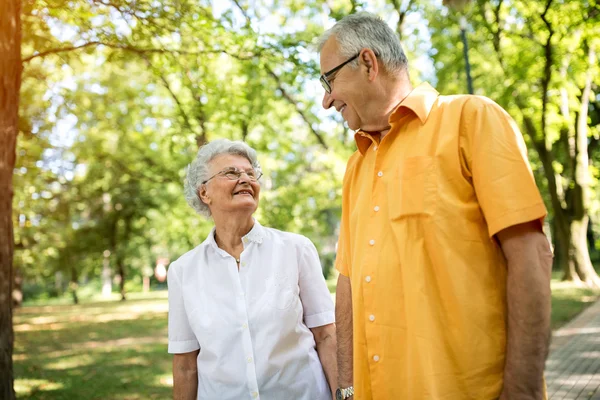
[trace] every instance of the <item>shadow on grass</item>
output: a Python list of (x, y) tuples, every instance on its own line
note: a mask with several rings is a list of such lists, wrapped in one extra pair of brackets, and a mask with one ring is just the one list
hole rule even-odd
[(139, 301), (92, 304), (78, 306), (34, 307), (17, 311), (15, 318), (15, 385), (19, 399), (113, 399), (117, 400), (166, 399), (171, 398), (171, 356), (167, 354), (167, 325), (166, 300), (157, 301)]

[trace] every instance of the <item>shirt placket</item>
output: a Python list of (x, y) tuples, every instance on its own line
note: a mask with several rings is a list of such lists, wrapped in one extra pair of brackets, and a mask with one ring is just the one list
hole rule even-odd
[(259, 399), (260, 395), (258, 385), (253, 342), (250, 331), (249, 318), (249, 314), (248, 290), (251, 290), (248, 284), (250, 272), (251, 248), (248, 237), (244, 237), (242, 241), (244, 245), (244, 250), (240, 256), (240, 263), (237, 283), (238, 289), (237, 302), (240, 318), (240, 325), (244, 357), (246, 368), (246, 375), (248, 392), (251, 399)]
[(374, 142), (368, 151), (373, 152), (367, 155), (372, 161), (372, 193), (367, 212), (366, 242), (365, 262), (361, 278), (361, 284), (364, 302), (363, 319), (365, 326), (365, 333), (372, 386), (373, 398), (377, 398), (375, 394), (378, 378), (378, 365), (381, 361), (382, 356), (381, 352), (377, 319), (377, 314), (375, 297), (377, 293), (377, 267), (381, 250), (381, 232), (382, 216), (384, 186), (383, 179), (386, 173), (382, 166), (383, 150), (379, 144)]

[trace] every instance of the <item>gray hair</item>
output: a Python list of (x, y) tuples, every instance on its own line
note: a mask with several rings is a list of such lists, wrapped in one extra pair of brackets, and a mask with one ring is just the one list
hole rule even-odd
[[(408, 71), (408, 60), (402, 48), (399, 38), (391, 28), (378, 16), (365, 12), (345, 16), (319, 38), (318, 45), (318, 51), (320, 52), (327, 41), (330, 37), (334, 36), (338, 43), (341, 55), (346, 58), (350, 58), (359, 53), (362, 49), (367, 48), (372, 50), (380, 61), (385, 70), (391, 73), (398, 73), (404, 70)], [(358, 67), (358, 59), (348, 64), (353, 68)]]
[(210, 217), (211, 213), (209, 208), (199, 197), (198, 190), (204, 181), (208, 180), (209, 167), (209, 163), (216, 157), (223, 154), (230, 154), (245, 157), (256, 171), (260, 171), (260, 165), (257, 159), (256, 151), (242, 141), (233, 141), (226, 139), (218, 139), (204, 145), (200, 148), (194, 161), (187, 167), (186, 176), (184, 183), (184, 196), (189, 205), (198, 213), (206, 217)]

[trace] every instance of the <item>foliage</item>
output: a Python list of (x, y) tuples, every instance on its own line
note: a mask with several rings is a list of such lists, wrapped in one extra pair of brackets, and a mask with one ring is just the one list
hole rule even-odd
[[(497, 1), (475, 1), (461, 12), (468, 18), (469, 54), (472, 64), (475, 93), (487, 96), (498, 102), (515, 118), (527, 140), (536, 178), (550, 213), (551, 231), (555, 248), (555, 264), (564, 270), (566, 278), (578, 280), (578, 276), (589, 285), (597, 286), (600, 282), (590, 263), (586, 241), (587, 218), (590, 213), (596, 213), (598, 202), (590, 195), (597, 185), (598, 169), (593, 167), (595, 156), (588, 164), (589, 153), (596, 148), (598, 133), (597, 105), (600, 96), (597, 92), (600, 60), (594, 49), (598, 46), (600, 7), (595, 1), (570, 2), (552, 1)], [(450, 93), (465, 91), (464, 61), (457, 55), (463, 50), (459, 38), (459, 13), (430, 5), (427, 12), (432, 39), (431, 55), (435, 63), (439, 91)], [(594, 228), (597, 232), (600, 227), (596, 222)]]
[[(360, 1), (278, 0), (274, 2), (176, 2), (77, 0), (66, 4), (57, 0), (37, 0), (25, 3), (23, 15), (23, 77), (18, 157), (15, 177), (16, 266), (29, 283), (65, 277), (57, 290), (67, 290), (67, 281), (80, 282), (100, 276), (105, 252), (113, 272), (137, 279), (149, 274), (159, 256), (172, 260), (202, 242), (212, 224), (195, 215), (182, 198), (181, 189), (185, 166), (193, 159), (199, 145), (219, 137), (244, 140), (257, 149), (265, 174), (258, 218), (264, 225), (305, 234), (316, 243), (328, 272), (334, 250), (340, 209), (341, 181), (346, 160), (354, 148), (351, 135), (340, 123), (339, 116), (327, 117), (320, 109), (321, 89), (317, 81), (318, 67), (313, 40), (328, 26), (349, 13), (364, 10), (378, 13), (396, 29), (411, 60), (413, 82), (431, 78), (442, 93), (461, 93), (466, 89), (457, 13), (437, 3), (418, 1)], [(476, 91), (497, 100), (524, 127), (533, 120), (530, 154), (536, 177), (554, 222), (553, 196), (567, 204), (566, 194), (573, 183), (572, 158), (562, 136), (576, 116), (586, 68), (585, 49), (597, 42), (596, 2), (552, 2), (547, 16), (555, 31), (551, 42), (554, 54), (545, 115), (543, 109), (544, 40), (549, 39), (542, 15), (546, 2), (475, 1), (463, 11), (469, 20), (470, 53)], [(597, 191), (599, 98), (591, 98), (588, 134), (590, 139), (591, 191)], [(559, 184), (554, 189), (532, 140), (548, 143), (552, 156), (552, 174)], [(600, 232), (600, 207), (594, 199), (589, 206), (596, 238)], [(572, 105), (567, 118), (560, 110), (563, 88)], [(565, 77), (560, 75), (566, 58), (569, 62)]]

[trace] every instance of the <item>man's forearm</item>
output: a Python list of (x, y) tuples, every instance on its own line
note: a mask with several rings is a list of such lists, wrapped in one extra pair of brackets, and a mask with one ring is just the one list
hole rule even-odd
[(516, 256), (508, 257), (507, 300), (508, 311), (507, 324), (507, 339), (506, 360), (504, 374), (504, 386), (501, 399), (516, 400), (543, 399), (544, 388), (543, 375), (550, 337), (550, 313), (551, 307), (550, 276), (552, 256), (545, 238), (540, 232), (538, 244)]
[(336, 321), (337, 343), (338, 383), (339, 387), (345, 388), (353, 385), (353, 330), (352, 307), (351, 285), (348, 277), (340, 274), (338, 280), (336, 292)]

